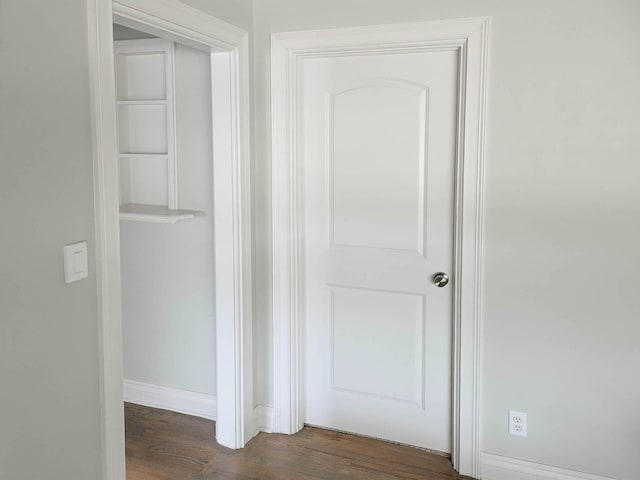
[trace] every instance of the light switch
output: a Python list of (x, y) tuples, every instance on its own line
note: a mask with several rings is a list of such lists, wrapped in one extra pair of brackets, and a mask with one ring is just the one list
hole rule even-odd
[(65, 283), (71, 283), (88, 277), (87, 245), (86, 241), (64, 246), (63, 250), (64, 254), (64, 265)]

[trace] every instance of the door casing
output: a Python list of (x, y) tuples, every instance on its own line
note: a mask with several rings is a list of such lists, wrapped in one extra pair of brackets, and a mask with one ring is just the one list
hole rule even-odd
[(122, 348), (118, 157), (114, 63), (112, 26), (114, 22), (163, 36), (209, 53), (211, 58), (212, 98), (215, 107), (213, 119), (214, 219), (215, 237), (217, 384), (217, 420), (216, 437), (219, 443), (231, 448), (241, 448), (257, 433), (256, 414), (253, 407), (252, 357), (250, 149), (250, 111), (249, 38), (246, 31), (174, 0), (87, 0), (90, 79), (92, 115), (94, 182), (94, 207), (96, 222), (96, 275), (97, 279), (100, 359), (100, 385), (103, 476), (104, 480), (125, 480)]
[(299, 120), (300, 98), (300, 63), (310, 58), (455, 49), (459, 52), (459, 92), (455, 190), (454, 274), (452, 280), (454, 292), (452, 382), (452, 463), (461, 474), (477, 477), (479, 473), (479, 386), (483, 193), (488, 53), (490, 17), (480, 17), (417, 23), (373, 26), (272, 34), (271, 43), (272, 135), (273, 302), (274, 376), (274, 409), (275, 431), (290, 434), (303, 428), (305, 417), (305, 351), (304, 284), (303, 191)]

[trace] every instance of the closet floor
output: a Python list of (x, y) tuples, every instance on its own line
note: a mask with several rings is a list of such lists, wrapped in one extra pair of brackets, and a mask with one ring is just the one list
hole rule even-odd
[(243, 450), (232, 450), (219, 446), (215, 441), (215, 422), (204, 419), (132, 404), (125, 404), (126, 450), (127, 480), (307, 480), (316, 479), (345, 480), (349, 479), (384, 480), (410, 479), (433, 480), (468, 479), (456, 473), (447, 458), (417, 449), (367, 438), (309, 427), (295, 435), (259, 434)]

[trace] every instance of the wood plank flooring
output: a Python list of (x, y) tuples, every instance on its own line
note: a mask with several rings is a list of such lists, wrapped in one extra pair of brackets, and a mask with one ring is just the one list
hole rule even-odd
[(298, 434), (292, 436), (261, 433), (242, 450), (230, 450), (215, 443), (215, 423), (204, 419), (131, 404), (125, 404), (127, 480), (349, 480), (393, 480), (404, 479), (436, 480), (469, 479), (455, 474), (448, 459), (416, 449), (367, 438), (308, 427)]

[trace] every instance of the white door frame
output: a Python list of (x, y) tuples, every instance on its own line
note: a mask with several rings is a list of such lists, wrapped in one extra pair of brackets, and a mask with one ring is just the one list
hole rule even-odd
[(485, 143), (485, 112), (489, 17), (454, 20), (272, 34), (271, 61), (273, 144), (272, 156), (273, 226), (273, 278), (274, 398), (275, 430), (282, 433), (295, 433), (303, 427), (305, 416), (304, 264), (302, 160), (300, 156), (299, 97), (301, 63), (310, 58), (453, 49), (459, 51), (459, 112), (456, 169), (455, 238), (453, 287), (454, 291), (453, 348), (452, 463), (460, 473), (474, 477), (479, 476), (479, 363), (481, 262), (482, 258), (483, 169)]
[(122, 348), (118, 155), (112, 25), (113, 21), (167, 37), (210, 53), (212, 68), (213, 136), (215, 259), (216, 290), (217, 402), (218, 409), (216, 435), (219, 443), (232, 448), (241, 448), (257, 431), (253, 408), (251, 285), (250, 122), (249, 36), (246, 31), (174, 0), (87, 0), (92, 114), (95, 213), (96, 219), (96, 268), (100, 338), (100, 381), (104, 480), (125, 480)]

